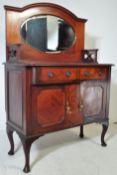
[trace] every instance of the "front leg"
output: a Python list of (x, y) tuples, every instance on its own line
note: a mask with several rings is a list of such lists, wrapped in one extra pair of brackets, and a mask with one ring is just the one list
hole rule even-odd
[(108, 145), (106, 144), (104, 138), (108, 128), (108, 123), (103, 124), (102, 122), (102, 128), (101, 141), (101, 145), (105, 147), (106, 146)]
[(84, 138), (84, 134), (83, 125), (81, 125), (80, 128), (80, 136), (79, 134), (80, 138)]
[(27, 138), (18, 133), (19, 136), (21, 140), (23, 147), (25, 158), (25, 165), (23, 171), (26, 173), (30, 172), (30, 151), (32, 143), (40, 136), (33, 137), (31, 138)]
[(9, 126), (7, 126), (7, 134), (10, 144), (10, 149), (8, 153), (9, 155), (13, 155), (14, 153), (14, 146), (13, 133), (14, 132), (13, 129)]

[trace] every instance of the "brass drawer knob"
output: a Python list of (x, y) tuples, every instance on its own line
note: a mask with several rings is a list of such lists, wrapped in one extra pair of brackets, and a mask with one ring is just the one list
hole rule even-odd
[(73, 74), (69, 71), (68, 71), (64, 74), (68, 77), (69, 77)]
[(91, 75), (91, 73), (89, 72), (84, 72), (84, 76), (86, 77), (90, 77)]
[(55, 76), (53, 72), (48, 72), (48, 77), (52, 78), (53, 77)]
[(98, 74), (100, 75), (98, 76), (103, 76), (104, 74), (105, 73), (100, 71)]

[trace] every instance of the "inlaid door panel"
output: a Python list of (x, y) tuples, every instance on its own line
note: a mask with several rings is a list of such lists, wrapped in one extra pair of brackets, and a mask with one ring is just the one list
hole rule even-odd
[(80, 105), (82, 112), (83, 116), (84, 114), (85, 120), (86, 121), (92, 121), (97, 118), (104, 118), (105, 116), (106, 99), (106, 84), (104, 82), (98, 81), (85, 81), (81, 83), (80, 88)]
[(58, 125), (64, 122), (65, 114), (65, 94), (64, 87), (49, 87), (42, 87), (34, 86), (36, 87), (32, 87), (32, 125), (33, 129), (37, 129), (41, 127), (41, 128), (50, 127), (57, 125)]

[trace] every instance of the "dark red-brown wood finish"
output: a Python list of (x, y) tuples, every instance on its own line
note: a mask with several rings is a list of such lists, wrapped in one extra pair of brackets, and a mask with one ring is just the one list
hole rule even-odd
[[(111, 64), (97, 64), (97, 49), (83, 51), (84, 47), (84, 27), (86, 20), (78, 18), (72, 13), (63, 7), (54, 4), (44, 3), (37, 3), (39, 4), (34, 4), (21, 8), (5, 6), (6, 14), (6, 48), (7, 56), (5, 66), (5, 76), (6, 98), (7, 126), (7, 132), (11, 147), (9, 154), (14, 155), (14, 149), (13, 132), (16, 131), (20, 138), (23, 146), (25, 157), (25, 163), (24, 172), (30, 172), (30, 167), (29, 158), (31, 145), (36, 139), (47, 133), (69, 128), (80, 126), (80, 137), (83, 137), (83, 125), (95, 122), (101, 123), (103, 127), (101, 137), (101, 142), (102, 146), (106, 146), (104, 139), (108, 126), (109, 98), (110, 86)], [(32, 47), (21, 38), (21, 26), (24, 21), (33, 16), (37, 16), (38, 15), (53, 15), (65, 20), (71, 25), (74, 30), (76, 37), (72, 46), (64, 51), (57, 53), (49, 53), (40, 51)], [(94, 59), (90, 58), (92, 53), (95, 53)], [(88, 54), (88, 59), (85, 58), (85, 53)]]

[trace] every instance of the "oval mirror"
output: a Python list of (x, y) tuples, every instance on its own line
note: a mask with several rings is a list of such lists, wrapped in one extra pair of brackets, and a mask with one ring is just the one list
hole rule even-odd
[(35, 16), (28, 19), (22, 24), (21, 29), (21, 36), (23, 37), (24, 41), (28, 43), (32, 47), (44, 52), (59, 52), (67, 49), (72, 46), (73, 43), (75, 39), (75, 34), (73, 29), (67, 22), (62, 19), (55, 16), (49, 15), (44, 15), (40, 16)]

